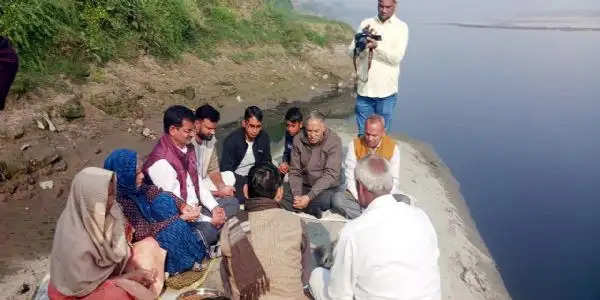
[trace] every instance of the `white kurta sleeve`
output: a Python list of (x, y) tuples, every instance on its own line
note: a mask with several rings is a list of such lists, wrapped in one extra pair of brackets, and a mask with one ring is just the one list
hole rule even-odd
[(349, 143), (344, 164), (344, 168), (346, 180), (346, 189), (352, 194), (355, 199), (358, 199), (356, 184), (354, 173), (355, 168), (357, 163), (354, 148), (354, 140)]
[(170, 192), (174, 194), (178, 197), (181, 197), (180, 186), (175, 169), (164, 159), (160, 159), (148, 168), (148, 174), (154, 185), (166, 191)]
[(393, 179), (393, 185), (392, 194), (395, 194), (400, 192), (399, 186), (400, 182), (400, 145), (396, 144), (391, 158), (390, 163)]

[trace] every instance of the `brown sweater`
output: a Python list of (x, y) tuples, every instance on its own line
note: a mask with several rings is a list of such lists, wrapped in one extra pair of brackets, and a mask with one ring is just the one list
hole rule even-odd
[[(260, 297), (261, 300), (292, 299), (292, 300), (309, 299), (304, 295), (303, 286), (308, 283), (312, 264), (312, 259), (309, 242), (303, 230), (303, 221), (297, 216), (282, 209), (268, 209), (249, 213), (250, 233), (250, 242), (257, 257), (270, 281), (270, 291)], [(225, 270), (222, 264), (221, 273), (225, 289), (233, 300), (238, 300), (240, 296), (234, 280), (228, 274), (232, 274), (230, 265)], [(231, 257), (231, 249), (229, 243), (229, 230), (227, 226), (223, 226), (220, 241), (223, 256)]]
[(294, 137), (289, 174), (289, 182), (293, 196), (308, 195), (311, 200), (317, 197), (322, 191), (340, 185), (340, 180), (342, 157), (342, 147), (340, 137), (336, 134), (331, 129), (327, 128), (321, 143), (311, 146), (307, 140), (306, 134), (302, 131)]

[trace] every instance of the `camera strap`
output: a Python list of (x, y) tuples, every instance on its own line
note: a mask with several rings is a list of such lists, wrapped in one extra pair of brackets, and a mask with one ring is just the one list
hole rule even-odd
[(359, 80), (365, 82), (369, 81), (368, 80), (368, 74), (370, 70), (372, 62), (373, 56), (373, 49), (369, 49), (368, 58), (368, 65), (367, 76), (367, 80), (361, 80), (358, 74), (357, 65), (357, 59), (359, 55), (357, 54), (355, 49), (355, 51), (353, 59), (354, 67), (356, 75), (356, 78), (355, 83)]

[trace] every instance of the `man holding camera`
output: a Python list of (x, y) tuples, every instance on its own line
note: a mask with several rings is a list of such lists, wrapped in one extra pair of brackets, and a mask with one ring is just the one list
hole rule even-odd
[(362, 21), (352, 43), (349, 47), (349, 53), (353, 58), (357, 75), (356, 84), (357, 99), (356, 106), (356, 116), (359, 137), (364, 135), (364, 127), (365, 121), (370, 115), (375, 113), (385, 117), (385, 129), (389, 132), (392, 116), (397, 100), (398, 82), (400, 70), (400, 64), (405, 54), (409, 33), (407, 24), (395, 16), (396, 0), (378, 0), (378, 17), (370, 18)]

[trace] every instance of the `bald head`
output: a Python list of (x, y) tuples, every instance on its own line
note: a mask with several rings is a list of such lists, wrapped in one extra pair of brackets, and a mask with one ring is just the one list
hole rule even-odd
[(358, 161), (355, 170), (355, 176), (357, 183), (359, 203), (362, 207), (366, 207), (374, 199), (380, 196), (388, 194), (392, 191), (393, 185), (393, 178), (389, 162), (385, 159), (375, 154), (370, 154)]

